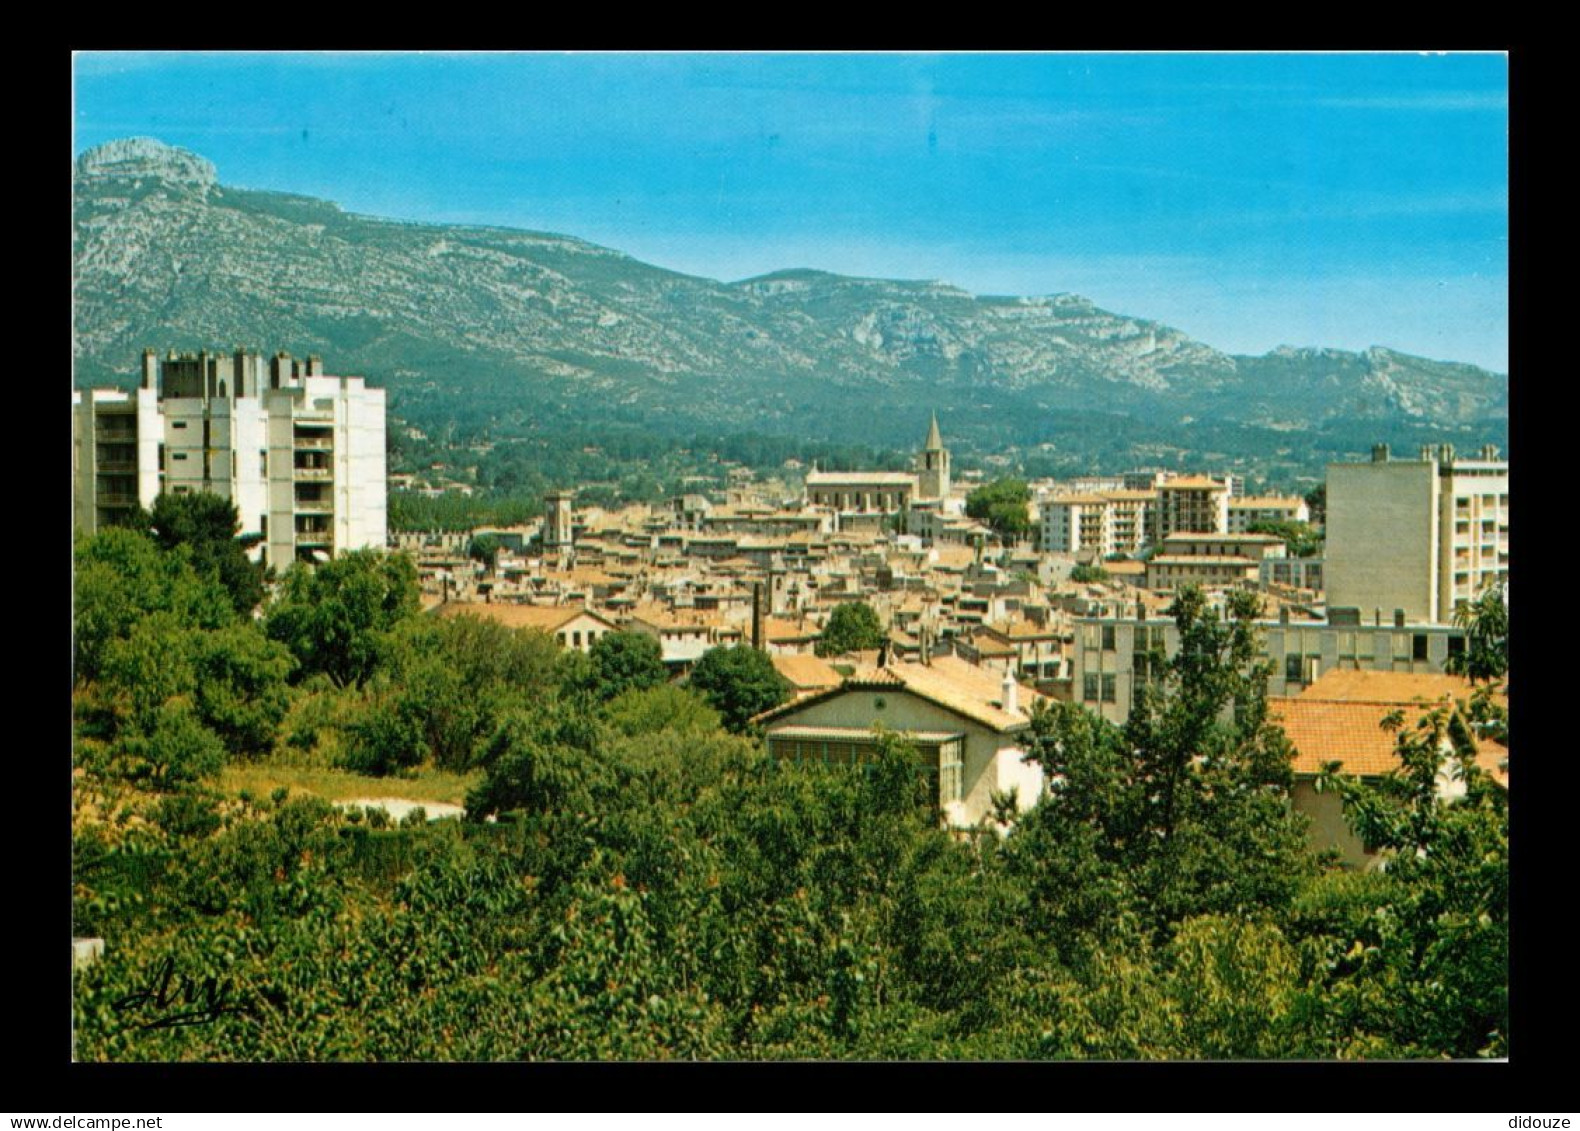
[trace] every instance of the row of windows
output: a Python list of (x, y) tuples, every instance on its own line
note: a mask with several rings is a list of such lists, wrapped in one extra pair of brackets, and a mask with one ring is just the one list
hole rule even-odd
[(1083, 673), (1082, 702), (1100, 702), (1112, 703), (1116, 702), (1116, 676), (1112, 673)]

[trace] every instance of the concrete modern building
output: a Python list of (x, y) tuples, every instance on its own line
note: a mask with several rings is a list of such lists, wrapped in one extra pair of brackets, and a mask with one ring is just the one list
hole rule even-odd
[(1330, 464), (1327, 469), (1326, 578), (1329, 608), (1358, 610), (1359, 619), (1393, 618), (1398, 610), (1409, 621), (1446, 623), (1459, 603), (1474, 600), (1488, 583), (1507, 582), (1509, 550), (1509, 468), (1492, 445), (1481, 448), (1477, 459), (1457, 459), (1451, 445), (1424, 446), (1415, 460), (1392, 459), (1387, 445), (1377, 445), (1370, 462)]
[[(1449, 657), (1465, 648), (1464, 630), (1437, 624), (1409, 623), (1402, 620), (1381, 624), (1336, 624), (1319, 621), (1258, 621), (1262, 657), (1273, 665), (1266, 692), (1271, 696), (1295, 695), (1330, 671), (1341, 670), (1443, 675)], [(1173, 619), (1160, 616), (1127, 617), (1113, 616), (1076, 617), (1073, 659), (1073, 697), (1111, 722), (1126, 722), (1141, 684), (1154, 676), (1149, 658), (1158, 650), (1166, 657), (1178, 652), (1179, 640)]]
[(1102, 491), (1058, 494), (1044, 497), (1039, 503), (1041, 548), (1046, 552), (1061, 553), (1136, 554), (1156, 539), (1157, 494), (1155, 490), (1114, 489)]
[(1310, 510), (1306, 500), (1298, 496), (1244, 496), (1230, 498), (1228, 504), (1228, 533), (1246, 533), (1251, 525), (1259, 523), (1298, 522), (1310, 522)]
[(1165, 538), (1174, 533), (1228, 533), (1228, 508), (1231, 489), (1228, 483), (1205, 476), (1180, 476), (1165, 480), (1158, 486), (1158, 538)]
[(236, 504), (242, 534), (258, 536), (264, 562), (281, 568), (297, 560), (324, 560), (342, 550), (385, 547), (387, 535), (385, 392), (367, 387), (361, 377), (326, 376), (317, 356), (301, 362), (282, 352), (268, 358), (241, 349), (230, 355), (204, 352), (157, 357), (153, 350), (143, 351), (141, 386), (134, 391), (94, 390), (73, 394), (75, 521), (90, 533), (124, 516), (134, 505), (151, 506), (158, 494), (214, 493)]

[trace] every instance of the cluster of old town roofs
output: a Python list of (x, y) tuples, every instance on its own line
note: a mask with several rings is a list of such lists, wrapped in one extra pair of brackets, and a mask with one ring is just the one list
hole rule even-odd
[[(710, 648), (745, 646), (765, 651), (795, 692), (792, 701), (759, 720), (777, 757), (859, 760), (877, 726), (918, 735), (940, 778), (940, 807), (954, 824), (978, 824), (992, 808), (991, 794), (1013, 788), (1028, 805), (1042, 785), (1020, 762), (1020, 738), (1035, 704), (1043, 698), (1080, 701), (1114, 721), (1124, 721), (1152, 650), (1175, 646), (1167, 610), (1180, 586), (1197, 585), (1218, 603), (1229, 590), (1252, 590), (1261, 602), (1273, 707), (1298, 749), (1297, 770), (1308, 784), (1326, 762), (1371, 775), (1398, 765), (1380, 720), (1394, 709), (1468, 697), (1466, 681), (1445, 673), (1465, 643), (1463, 630), (1389, 591), (1375, 608), (1329, 608), (1323, 580), (1355, 554), (1329, 545), (1327, 559), (1291, 557), (1282, 538), (1246, 529), (1258, 523), (1307, 522), (1313, 517), (1300, 497), (1248, 496), (1234, 477), (1153, 473), (1033, 484), (1032, 537), (1007, 545), (964, 511), (970, 483), (954, 483), (935, 420), (914, 473), (809, 471), (800, 483), (756, 482), (738, 468), (726, 492), (686, 494), (660, 506), (576, 507), (571, 493), (551, 494), (543, 522), (526, 528), (392, 536), (418, 562), (426, 604), (439, 615), (476, 615), (544, 632), (584, 652), (609, 631), (641, 632), (658, 639), (666, 666), (679, 678)], [(819, 656), (822, 631), (837, 606), (860, 601), (874, 609), (883, 629), (882, 645), (861, 652)], [(1502, 480), (1475, 497), (1497, 519), (1497, 547), (1506, 581), (1506, 463)], [(1368, 855), (1337, 823), (1324, 843), (1364, 863)], [(1507, 782), (1507, 751), (1493, 745), (1478, 759), (1496, 780)], [(491, 534), (498, 554), (488, 563), (468, 554), (477, 535)], [(1387, 487), (1380, 476), (1359, 476), (1368, 490)], [(1332, 798), (1307, 791), (1314, 812)], [(1435, 475), (1441, 453), (1422, 450)]]

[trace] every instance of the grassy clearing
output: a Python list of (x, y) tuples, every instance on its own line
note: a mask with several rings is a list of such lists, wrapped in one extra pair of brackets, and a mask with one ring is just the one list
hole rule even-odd
[(257, 796), (266, 796), (279, 787), (287, 788), (292, 796), (311, 795), (334, 801), (358, 798), (393, 797), (419, 801), (464, 804), (467, 791), (481, 780), (481, 770), (463, 774), (435, 769), (424, 769), (413, 777), (376, 777), (335, 769), (266, 762), (228, 765), (221, 774), (217, 785), (229, 796), (246, 790)]

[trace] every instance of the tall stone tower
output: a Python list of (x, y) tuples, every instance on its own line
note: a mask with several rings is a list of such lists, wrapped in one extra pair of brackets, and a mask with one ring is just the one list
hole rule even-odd
[(546, 556), (557, 556), (563, 561), (569, 558), (573, 551), (574, 532), (572, 507), (573, 495), (567, 491), (552, 491), (545, 496), (546, 511), (543, 528), (542, 543)]
[(925, 446), (921, 456), (921, 464), (919, 478), (919, 499), (947, 499), (951, 488), (950, 465), (950, 452), (943, 446), (936, 416), (934, 412)]

